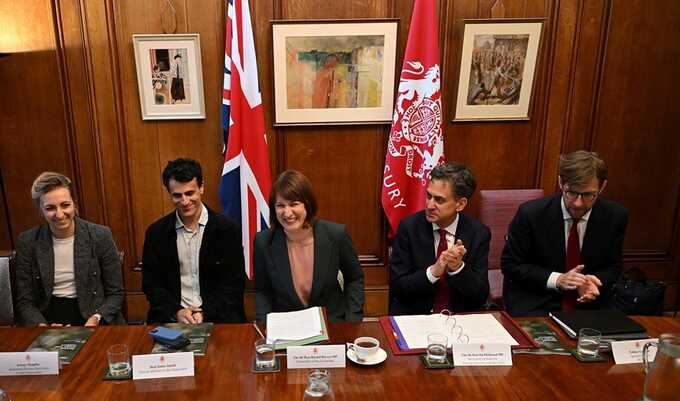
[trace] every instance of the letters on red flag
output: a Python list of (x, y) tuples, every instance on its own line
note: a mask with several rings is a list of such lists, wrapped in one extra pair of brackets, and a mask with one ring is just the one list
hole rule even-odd
[(426, 186), (429, 174), (432, 168), (444, 161), (440, 80), (440, 63), (436, 6), (435, 0), (416, 0), (414, 6), (404, 62), (402, 67), (385, 162), (382, 189), (382, 205), (390, 225), (389, 237), (393, 237), (402, 218), (424, 208)]

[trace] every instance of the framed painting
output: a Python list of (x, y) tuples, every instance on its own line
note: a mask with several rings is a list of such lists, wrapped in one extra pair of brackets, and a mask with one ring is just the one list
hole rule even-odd
[(202, 119), (206, 118), (205, 112), (201, 57), (200, 42), (199, 34), (183, 34), (161, 35), (139, 34), (133, 35), (133, 40), (142, 119), (147, 120), (180, 119)]
[(464, 29), (458, 88), (454, 121), (503, 120), (529, 120), (529, 116), (539, 53), (543, 23), (543, 19), (523, 19), (487, 20), (464, 20)]
[(393, 107), (396, 49), (398, 21), (391, 19), (374, 20), (308, 21), (272, 21), (275, 106), (274, 125), (385, 124), (391, 123)]

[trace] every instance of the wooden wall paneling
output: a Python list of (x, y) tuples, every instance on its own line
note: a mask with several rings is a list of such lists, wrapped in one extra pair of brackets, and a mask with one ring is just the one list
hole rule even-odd
[(573, 84), (571, 97), (573, 101), (566, 119), (565, 135), (562, 148), (564, 152), (579, 149), (591, 149), (592, 128), (595, 111), (595, 103), (598, 96), (599, 82), (605, 49), (608, 20), (608, 1), (586, 1), (581, 3), (580, 15), (575, 40), (578, 45), (575, 50), (574, 59)]
[(653, 265), (661, 259), (666, 271), (665, 277), (677, 277), (678, 266), (670, 264), (677, 255), (677, 242), (680, 190), (680, 144), (676, 134), (680, 119), (676, 109), (673, 83), (680, 65), (680, 49), (675, 43), (680, 37), (680, 4), (673, 1), (661, 1), (652, 3), (611, 1), (608, 31), (592, 143), (592, 148), (600, 152), (609, 165), (610, 177), (606, 192), (609, 197), (624, 202), (630, 213), (628, 231), (625, 245), (627, 257), (643, 260), (648, 257)]
[(567, 122), (566, 116), (570, 114), (572, 105), (575, 64), (577, 44), (576, 39), (582, 16), (582, 1), (560, 1), (554, 10), (554, 28), (552, 32), (544, 31), (544, 39), (552, 41), (552, 45), (548, 54), (546, 68), (549, 72), (549, 85), (545, 94), (547, 98), (545, 124), (545, 132), (537, 180), (537, 187), (542, 188), (547, 193), (552, 193), (557, 187), (557, 169), (559, 156), (562, 151), (562, 143), (566, 132)]
[(11, 55), (0, 59), (0, 80), (3, 86), (0, 98), (0, 129), (2, 141), (0, 148), (0, 166), (2, 170), (10, 221), (13, 232), (8, 234), (14, 238), (23, 231), (42, 222), (31, 201), (30, 186), (37, 175), (44, 170), (55, 170), (73, 177), (72, 161), (70, 157), (71, 146), (66, 118), (58, 55), (56, 51), (56, 37), (51, 2), (46, 0), (29, 0), (20, 2), (4, 2), (0, 8), (1, 43), (3, 50)]
[[(132, 219), (135, 257), (130, 261), (134, 266), (141, 261), (142, 249), (146, 227), (163, 214), (163, 202), (164, 190), (160, 179), (161, 165), (159, 150), (159, 127), (170, 122), (142, 121), (141, 116), (132, 35), (136, 33), (162, 33), (160, 14), (156, 12), (163, 4), (161, 0), (141, 2), (124, 0), (116, 3), (113, 12), (116, 29), (117, 49), (119, 56), (119, 71), (121, 83), (121, 97), (124, 121), (124, 141), (127, 145), (130, 190), (128, 195), (133, 206), (133, 212), (128, 218)], [(137, 272), (133, 275), (136, 284), (127, 290), (141, 290), (141, 275)]]
[[(121, 100), (121, 81), (118, 67), (120, 56), (118, 52), (113, 1), (83, 3), (82, 9), (85, 33), (85, 37), (87, 41), (86, 68), (89, 91), (92, 95), (91, 104), (91, 131), (78, 133), (91, 139), (90, 149), (95, 158), (93, 162), (92, 174), (104, 196), (98, 206), (104, 215), (104, 222), (112, 229), (118, 249), (126, 252), (124, 275), (126, 287), (135, 288), (138, 284), (130, 270), (134, 263), (136, 255), (133, 243), (132, 221), (134, 217), (134, 210), (129, 198), (130, 188), (128, 177), (127, 158), (128, 157), (124, 134), (124, 113)], [(81, 154), (89, 149), (84, 148)]]
[[(527, 178), (524, 188), (538, 188), (541, 174), (541, 161), (545, 147), (547, 132), (546, 117), (548, 112), (549, 96), (553, 76), (550, 68), (555, 46), (555, 32), (557, 28), (555, 2), (540, 0), (525, 0), (523, 18), (543, 18), (543, 24), (538, 59), (538, 65), (535, 73), (533, 97), (530, 107), (530, 114), (531, 136), (527, 152), (529, 153), (531, 176)], [(552, 193), (548, 189), (545, 193)]]
[[(93, 80), (90, 55), (91, 48), (86, 29), (86, 18), (83, 14), (85, 5), (76, 0), (54, 1), (55, 26), (57, 30), (60, 78), (64, 88), (65, 118), (72, 143), (71, 156), (74, 161), (74, 173), (72, 178), (76, 185), (79, 213), (85, 219), (102, 224), (108, 223), (103, 192), (103, 183), (100, 176), (101, 166), (98, 149), (98, 126), (95, 94), (93, 92)], [(107, 37), (103, 43), (108, 43)]]

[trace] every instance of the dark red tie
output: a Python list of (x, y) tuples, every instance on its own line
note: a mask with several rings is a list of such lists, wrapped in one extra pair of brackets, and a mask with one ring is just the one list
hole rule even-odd
[[(447, 280), (447, 271), (445, 270), (436, 283), (435, 294), (433, 305), (433, 312), (438, 313), (445, 309), (449, 309), (449, 288)], [(439, 229), (439, 233), (440, 237), (436, 255), (436, 261), (442, 253), (447, 250), (448, 246), (446, 235), (447, 231), (443, 229)]]
[[(577, 227), (580, 219), (573, 218), (567, 242), (566, 258), (565, 263), (565, 272), (566, 272), (581, 264), (580, 257), (580, 247)], [(562, 304), (562, 309), (565, 311), (569, 311), (575, 309), (576, 305), (577, 294), (577, 290), (569, 290), (564, 293)]]

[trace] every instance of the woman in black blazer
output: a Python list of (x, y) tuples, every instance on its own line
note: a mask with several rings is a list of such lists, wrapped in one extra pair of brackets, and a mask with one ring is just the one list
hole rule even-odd
[(363, 317), (364, 293), (364, 274), (344, 225), (316, 219), (317, 205), (309, 180), (300, 172), (289, 170), (282, 173), (274, 183), (269, 198), (270, 228), (255, 235), (253, 260), (255, 273), (256, 299), (256, 318), (262, 321), (268, 312), (282, 312), (299, 310), (314, 306), (325, 306), (330, 321), (360, 321)]
[(78, 218), (69, 178), (59, 173), (45, 172), (38, 176), (34, 182), (31, 191), (32, 197), (45, 223), (19, 234), (17, 242), (17, 260), (16, 273), (17, 295), (16, 310), (18, 323), (26, 325), (75, 325), (96, 326), (101, 323), (125, 324), (121, 311), (124, 298), (120, 261), (110, 228)]

